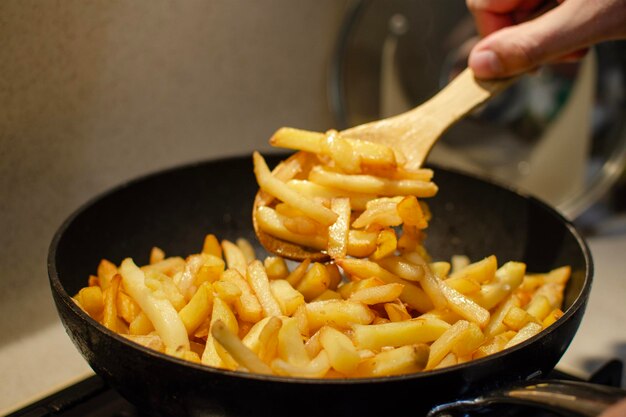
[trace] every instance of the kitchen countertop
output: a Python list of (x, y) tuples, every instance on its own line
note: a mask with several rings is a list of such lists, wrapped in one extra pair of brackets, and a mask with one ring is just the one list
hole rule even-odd
[[(626, 362), (626, 311), (624, 304), (626, 296), (626, 232), (618, 235), (610, 235), (588, 239), (595, 265), (595, 280), (588, 306), (580, 328), (570, 347), (558, 365), (559, 370), (583, 377), (592, 373), (609, 360), (615, 358)], [(91, 375), (92, 371), (74, 347), (58, 320), (49, 326), (4, 346), (0, 350), (0, 365), (5, 383), (0, 385), (0, 414), (6, 414), (62, 388), (73, 384)], [(27, 317), (15, 317), (15, 319), (27, 321)], [(622, 380), (626, 382), (626, 370)]]

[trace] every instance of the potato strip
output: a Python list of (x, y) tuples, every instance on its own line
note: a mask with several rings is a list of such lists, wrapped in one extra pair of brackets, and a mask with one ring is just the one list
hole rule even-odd
[(351, 192), (376, 194), (386, 196), (413, 195), (417, 197), (432, 197), (438, 192), (438, 187), (432, 182), (416, 180), (394, 180), (368, 175), (349, 175), (330, 171), (320, 166), (314, 166), (309, 175), (309, 180), (320, 185), (336, 188)]
[(349, 198), (333, 198), (331, 201), (331, 208), (337, 215), (337, 220), (330, 227), (328, 233), (328, 253), (333, 259), (346, 257), (348, 244), (350, 215), (351, 211), (350, 202)]
[(321, 198), (329, 200), (333, 198), (344, 197), (349, 199), (350, 201), (351, 208), (355, 210), (365, 210), (367, 203), (378, 197), (374, 194), (351, 193), (341, 190), (316, 184), (307, 180), (299, 180), (293, 179), (286, 182), (287, 186), (295, 191), (313, 198)]
[(243, 344), (241, 340), (234, 334), (229, 331), (224, 323), (220, 319), (212, 325), (211, 330), (213, 336), (228, 352), (240, 365), (248, 369), (249, 371), (261, 374), (274, 374), (270, 367), (261, 361), (256, 354)]
[(189, 350), (190, 346), (186, 328), (176, 311), (169, 301), (154, 297), (145, 284), (145, 274), (135, 264), (130, 258), (126, 258), (119, 268), (122, 276), (124, 288), (139, 305), (151, 321), (167, 348), (173, 351), (179, 351), (180, 349)]
[(265, 191), (284, 202), (300, 210), (308, 216), (322, 224), (328, 226), (335, 222), (337, 215), (331, 210), (309, 198), (291, 189), (283, 182), (273, 177), (262, 156), (257, 151), (253, 155), (255, 173), (259, 186)]
[[(324, 143), (329, 135), (329, 133), (323, 133), (284, 127), (276, 131), (270, 139), (270, 144), (274, 146), (290, 149), (306, 151), (319, 154), (324, 152)], [(342, 138), (342, 136), (335, 131), (330, 131), (330, 135), (334, 135), (351, 146), (352, 149), (365, 164), (378, 166), (395, 167), (396, 163), (395, 154), (391, 148), (382, 144), (355, 139)]]

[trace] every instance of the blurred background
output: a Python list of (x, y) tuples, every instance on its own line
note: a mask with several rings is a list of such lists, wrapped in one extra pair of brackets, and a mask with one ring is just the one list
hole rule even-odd
[(288, 0), (134, 1), (36, 1), (10, 0), (0, 2), (0, 257), (0, 373), (5, 381), (14, 380), (0, 390), (0, 410), (47, 387), (55, 386), (87, 368), (81, 361), (66, 360), (65, 349), (70, 346), (69, 355), (77, 355), (66, 336), (56, 338), (58, 321), (47, 283), (46, 256), (51, 238), (64, 219), (86, 201), (113, 186), (146, 173), (187, 162), (268, 149), (267, 140), (276, 128), (285, 124), (324, 131), (334, 125), (326, 94), (326, 74), (346, 4), (343, 0)]
[[(107, 1), (93, 0), (3, 0), (0, 4), (0, 298), (0, 373), (13, 382), (0, 388), (0, 413), (83, 377), (91, 372), (62, 330), (49, 292), (46, 265), (47, 248), (56, 229), (78, 207), (109, 188), (140, 175), (189, 162), (270, 149), (266, 142), (275, 129), (285, 125), (314, 130), (341, 128), (404, 111), (429, 98), (463, 66), (476, 33), (462, 1), (268, 0)], [(594, 240), (596, 258), (610, 263), (626, 251), (623, 172), (625, 150), (626, 52), (622, 42), (598, 46), (582, 63), (549, 67), (527, 79), (451, 130), (433, 153), (431, 161), (502, 181), (539, 196), (582, 225), (593, 236), (621, 236), (619, 241)], [(626, 356), (626, 338), (608, 342), (604, 356)], [(625, 280), (607, 289), (626, 296)], [(622, 265), (598, 265), (600, 271), (613, 271)], [(598, 363), (595, 357), (578, 363)]]

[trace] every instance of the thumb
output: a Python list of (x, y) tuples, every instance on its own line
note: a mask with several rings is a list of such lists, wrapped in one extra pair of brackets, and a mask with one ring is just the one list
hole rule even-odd
[(468, 64), (478, 78), (497, 78), (506, 77), (525, 72), (545, 63), (573, 53), (605, 38), (607, 26), (602, 23), (611, 17), (605, 17), (607, 10), (597, 6), (597, 2), (589, 2), (577, 0), (568, 0), (553, 9), (533, 20), (505, 28), (493, 33), (480, 41), (470, 53)]

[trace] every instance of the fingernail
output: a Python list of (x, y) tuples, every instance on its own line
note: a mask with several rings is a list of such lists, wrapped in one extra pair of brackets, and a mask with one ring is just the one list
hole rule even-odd
[(490, 77), (500, 75), (503, 71), (503, 65), (496, 53), (490, 50), (482, 50), (471, 54), (468, 61), (468, 64), (472, 69), (477, 77)]

